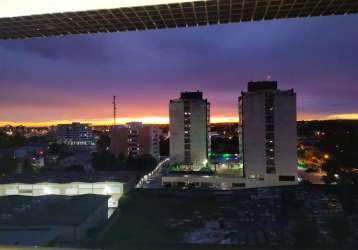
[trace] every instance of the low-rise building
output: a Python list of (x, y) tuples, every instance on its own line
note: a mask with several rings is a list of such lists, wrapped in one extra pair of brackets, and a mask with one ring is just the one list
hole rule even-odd
[(14, 195), (31, 196), (61, 195), (72, 196), (87, 194), (107, 195), (111, 196), (108, 200), (108, 208), (116, 208), (118, 205), (118, 201), (124, 193), (134, 187), (136, 183), (136, 179), (134, 174), (130, 172), (121, 171), (119, 172), (94, 172), (90, 173), (70, 172), (55, 172), (36, 174), (21, 174), (9, 176), (4, 176), (0, 177), (0, 196), (10, 196)]
[(52, 245), (71, 244), (82, 240), (90, 236), (89, 231), (107, 222), (108, 216), (107, 202), (110, 196), (97, 195), (91, 194), (70, 197), (55, 195), (36, 197), (16, 196), (0, 197), (0, 215), (0, 244), (15, 245)]

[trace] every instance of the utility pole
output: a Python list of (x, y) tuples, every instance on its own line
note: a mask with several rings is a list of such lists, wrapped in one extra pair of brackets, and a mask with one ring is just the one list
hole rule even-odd
[(113, 96), (113, 127), (117, 126), (116, 125), (116, 109), (117, 111), (116, 102), (116, 96)]

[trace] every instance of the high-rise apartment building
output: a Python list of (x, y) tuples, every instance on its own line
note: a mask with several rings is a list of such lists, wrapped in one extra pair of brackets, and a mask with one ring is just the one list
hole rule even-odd
[(297, 181), (297, 153), (296, 130), (296, 95), (293, 89), (289, 90), (278, 90), (276, 81), (265, 81), (261, 82), (248, 82), (248, 92), (243, 92), (239, 98), (239, 113), (242, 130), (240, 136), (240, 152), (242, 152), (244, 170), (244, 174), (246, 178), (246, 186), (270, 186), (295, 184)]
[(58, 142), (67, 145), (73, 149), (77, 150), (96, 151), (96, 142), (92, 132), (92, 127), (88, 124), (82, 124), (78, 122), (74, 122), (71, 124), (61, 124), (57, 125), (56, 132), (56, 137)]
[(210, 142), (208, 139), (210, 112), (210, 105), (208, 101), (203, 98), (202, 92), (196, 91), (198, 92), (183, 92), (179, 99), (170, 100), (169, 110), (170, 122), (169, 132), (170, 130), (170, 159), (172, 163), (177, 163), (192, 166), (193, 170), (201, 168), (207, 164), (207, 160), (210, 147)]
[(117, 156), (120, 154), (127, 156), (137, 156), (145, 154), (151, 154), (154, 158), (159, 159), (160, 155), (160, 141), (159, 136), (160, 132), (158, 126), (150, 125), (144, 125), (139, 122), (131, 122), (124, 126), (118, 126), (114, 127), (112, 131), (111, 142), (111, 146), (110, 148), (111, 152)]

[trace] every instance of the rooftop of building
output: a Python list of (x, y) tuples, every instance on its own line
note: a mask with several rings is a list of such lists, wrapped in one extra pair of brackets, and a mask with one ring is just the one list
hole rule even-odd
[(195, 99), (202, 100), (203, 98), (203, 93), (199, 91), (195, 91), (197, 92), (181, 92), (180, 97), (180, 99)]
[(274, 91), (275, 93), (288, 94), (292, 95), (295, 94), (293, 89), (283, 90), (279, 89), (278, 86), (278, 82), (276, 81), (249, 81), (247, 85), (247, 91), (242, 91), (242, 95), (248, 94), (251, 93), (255, 94), (258, 93), (264, 93), (268, 91)]
[(77, 225), (81, 223), (97, 209), (101, 206), (107, 206), (109, 196), (88, 194), (87, 195), (71, 196), (65, 196), (53, 195), (32, 197), (28, 196), (8, 196), (0, 197), (0, 227), (25, 226), (63, 225)]
[(266, 90), (277, 90), (277, 81), (251, 81), (249, 82), (248, 83), (248, 91), (251, 92)]
[(57, 126), (91, 126), (91, 124), (89, 123), (73, 122), (71, 123), (61, 124), (57, 124)]
[(18, 174), (0, 177), (0, 184), (22, 183), (31, 184), (46, 182), (51, 183), (60, 183), (83, 182), (92, 183), (109, 181), (125, 183), (135, 179), (135, 175), (131, 172), (127, 171), (114, 171), (92, 172), (64, 172), (57, 172), (30, 173)]
[[(48, 230), (48, 228), (26, 229), (20, 230), (17, 228), (15, 229), (0, 230), (0, 243), (6, 245), (37, 246), (50, 245), (58, 237), (60, 233), (56, 230)], [(17, 247), (13, 249), (19, 250)], [(10, 248), (3, 248), (8, 250)], [(1, 247), (0, 245), (0, 249), (2, 249)]]

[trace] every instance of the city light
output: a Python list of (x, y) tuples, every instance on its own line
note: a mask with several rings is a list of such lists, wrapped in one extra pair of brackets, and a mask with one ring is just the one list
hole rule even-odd
[(328, 154), (324, 154), (324, 159), (326, 160), (330, 159), (330, 155)]

